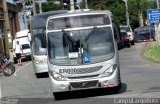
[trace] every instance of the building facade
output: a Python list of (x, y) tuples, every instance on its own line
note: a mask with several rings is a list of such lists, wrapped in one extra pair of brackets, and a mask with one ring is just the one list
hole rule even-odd
[(5, 31), (9, 31), (11, 33), (6, 35), (8, 35), (8, 41), (9, 45), (12, 44), (12, 41), (15, 37), (16, 32), (20, 30), (18, 18), (18, 7), (15, 5), (11, 3), (7, 3), (8, 10), (8, 14), (9, 22), (10, 30), (5, 30), (5, 24), (4, 11), (3, 4), (2, 0), (0, 0), (0, 50), (6, 51), (7, 48), (13, 48), (9, 46), (7, 46), (5, 45), (6, 41), (5, 37), (6, 37)]

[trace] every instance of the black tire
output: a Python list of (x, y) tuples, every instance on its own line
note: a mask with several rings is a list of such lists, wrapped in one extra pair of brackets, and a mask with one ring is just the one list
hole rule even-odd
[(131, 44), (129, 42), (127, 45), (127, 48), (130, 48), (131, 46)]
[(131, 41), (131, 45), (134, 45), (134, 41)]
[(117, 94), (118, 92), (119, 94), (120, 90), (119, 86), (117, 86), (113, 88), (113, 92)]
[(15, 71), (15, 66), (12, 64), (10, 64), (6, 67), (10, 68), (10, 69), (12, 72), (13, 75)]
[(62, 99), (60, 93), (56, 93), (58, 92), (54, 93), (53, 91), (53, 95), (55, 100), (59, 100)]
[(120, 90), (122, 86), (121, 79), (120, 71), (119, 69), (118, 76), (118, 86), (114, 87), (114, 91), (115, 93), (119, 93)]
[(36, 78), (41, 78), (39, 74), (37, 73), (35, 73)]
[(45, 73), (35, 73), (37, 79), (38, 78), (48, 78), (49, 76), (48, 72), (43, 72)]
[(10, 76), (15, 72), (15, 68), (14, 65), (10, 64), (8, 65), (7, 66), (3, 71), (3, 74), (6, 76)]
[(124, 43), (120, 42), (117, 44), (118, 50), (124, 49), (123, 48), (123, 44)]
[(121, 89), (122, 85), (120, 73), (119, 71), (119, 80), (118, 89)]

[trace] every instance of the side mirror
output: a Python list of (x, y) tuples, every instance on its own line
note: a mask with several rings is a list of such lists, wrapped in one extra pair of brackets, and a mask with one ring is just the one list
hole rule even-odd
[(29, 30), (28, 35), (28, 39), (31, 43), (31, 32)]
[(43, 32), (41, 35), (41, 42), (42, 48), (46, 48), (46, 33), (45, 28)]
[(41, 42), (42, 48), (46, 48), (46, 37), (43, 33), (41, 36)]
[(117, 40), (117, 34), (115, 32), (114, 35), (115, 40)]

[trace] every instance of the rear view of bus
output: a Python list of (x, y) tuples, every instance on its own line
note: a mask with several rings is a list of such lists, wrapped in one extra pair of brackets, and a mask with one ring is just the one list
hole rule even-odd
[(46, 44), (43, 43), (43, 40), (45, 36), (46, 30), (46, 22), (48, 17), (52, 15), (61, 14), (59, 13), (64, 13), (67, 11), (54, 11), (50, 12), (47, 12), (35, 15), (31, 17), (30, 27), (31, 39), (32, 55), (32, 62), (34, 67), (35, 73), (37, 78), (46, 77), (48, 77), (48, 68), (47, 63), (46, 48)]
[(72, 12), (63, 14), (48, 18), (46, 27), (47, 29), (47, 48), (48, 60), (49, 76), (51, 80), (52, 88), (55, 99), (57, 99), (61, 96), (59, 92), (64, 92), (69, 91), (89, 89), (103, 88), (114, 87), (118, 91), (121, 85), (120, 72), (118, 53), (115, 39), (114, 38), (113, 27), (111, 17), (107, 11), (82, 11), (80, 12)]

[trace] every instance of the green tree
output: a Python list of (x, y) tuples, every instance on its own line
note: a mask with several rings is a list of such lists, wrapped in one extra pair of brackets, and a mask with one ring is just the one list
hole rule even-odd
[(82, 0), (82, 2), (80, 2), (80, 8), (84, 9), (85, 7), (85, 0)]
[(61, 9), (60, 4), (56, 4), (55, 1), (57, 0), (47, 0), (47, 2), (43, 3), (42, 4), (42, 11), (44, 12), (51, 11), (60, 10)]
[[(145, 19), (148, 17), (146, 16), (147, 10), (150, 6), (150, 2), (146, 0), (129, 0), (128, 2), (129, 8), (129, 12), (131, 16), (131, 20), (132, 18), (135, 19), (137, 20), (138, 24), (137, 28), (139, 26), (144, 26), (144, 19)], [(134, 20), (132, 20), (132, 23), (134, 21), (135, 24), (137, 22)], [(136, 19), (135, 17), (135, 15), (137, 15)], [(134, 15), (134, 18), (133, 17)]]
[(100, 10), (106, 10), (106, 6), (108, 1), (106, 0), (93, 0), (88, 4), (89, 6), (89, 8)]
[(123, 2), (117, 0), (117, 1), (110, 3), (109, 2), (106, 6), (108, 7), (106, 9), (111, 11), (113, 15), (113, 19), (120, 25), (125, 25), (126, 23), (125, 10), (125, 5), (124, 7)]

